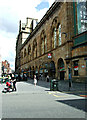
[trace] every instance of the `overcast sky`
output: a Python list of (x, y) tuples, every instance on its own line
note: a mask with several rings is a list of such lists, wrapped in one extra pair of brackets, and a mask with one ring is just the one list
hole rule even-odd
[(19, 21), (22, 20), (22, 22), (26, 23), (26, 18), (28, 17), (33, 18), (37, 18), (40, 22), (40, 20), (52, 4), (55, 0), (0, 0), (0, 52), (2, 59), (2, 61), (6, 60), (10, 63), (10, 67), (13, 69), (15, 69), (15, 52), (16, 42), (16, 38), (18, 34), (19, 28)]

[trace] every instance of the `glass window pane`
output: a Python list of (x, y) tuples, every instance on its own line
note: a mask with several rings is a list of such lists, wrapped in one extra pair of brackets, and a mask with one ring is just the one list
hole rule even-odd
[(47, 50), (47, 38), (45, 36), (45, 53)]
[(44, 40), (42, 40), (42, 54), (44, 54)]
[(54, 28), (54, 48), (56, 48), (57, 41), (56, 36), (57, 36), (56, 33), (56, 28)]
[(87, 6), (87, 1), (85, 2), (79, 2), (82, 0), (78, 0), (77, 5), (77, 21), (78, 29), (78, 33), (81, 33), (87, 30), (87, 11), (86, 4)]
[(59, 38), (58, 36), (59, 41), (59, 45), (61, 45), (61, 25), (59, 25), (58, 32)]

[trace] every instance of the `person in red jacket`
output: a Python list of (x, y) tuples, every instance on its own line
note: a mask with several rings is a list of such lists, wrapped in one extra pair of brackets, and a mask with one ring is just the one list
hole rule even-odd
[(9, 91), (12, 87), (12, 86), (10, 82), (6, 82), (7, 89), (6, 87), (7, 91)]

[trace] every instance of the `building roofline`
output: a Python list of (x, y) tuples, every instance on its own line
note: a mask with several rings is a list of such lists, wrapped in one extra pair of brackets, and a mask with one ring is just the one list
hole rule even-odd
[(23, 48), (32, 37), (38, 30), (44, 23), (49, 17), (53, 12), (53, 10), (54, 12), (56, 8), (61, 6), (59, 5), (64, 2), (54, 2), (45, 14), (40, 21), (36, 26), (35, 28), (30, 34), (24, 43), (22, 44), (21, 49)]

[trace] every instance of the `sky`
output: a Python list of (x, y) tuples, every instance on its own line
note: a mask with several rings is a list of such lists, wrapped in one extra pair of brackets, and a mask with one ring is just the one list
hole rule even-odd
[(16, 46), (16, 39), (18, 34), (19, 28), (19, 22), (21, 19), (22, 23), (26, 23), (26, 19), (27, 17), (34, 18), (38, 19), (39, 22), (41, 18), (42, 18), (49, 8), (53, 3), (56, 0), (0, 0), (0, 53), (2, 60), (2, 61), (7, 60), (10, 64), (11, 69), (15, 70), (15, 58), (16, 52), (15, 54)]

